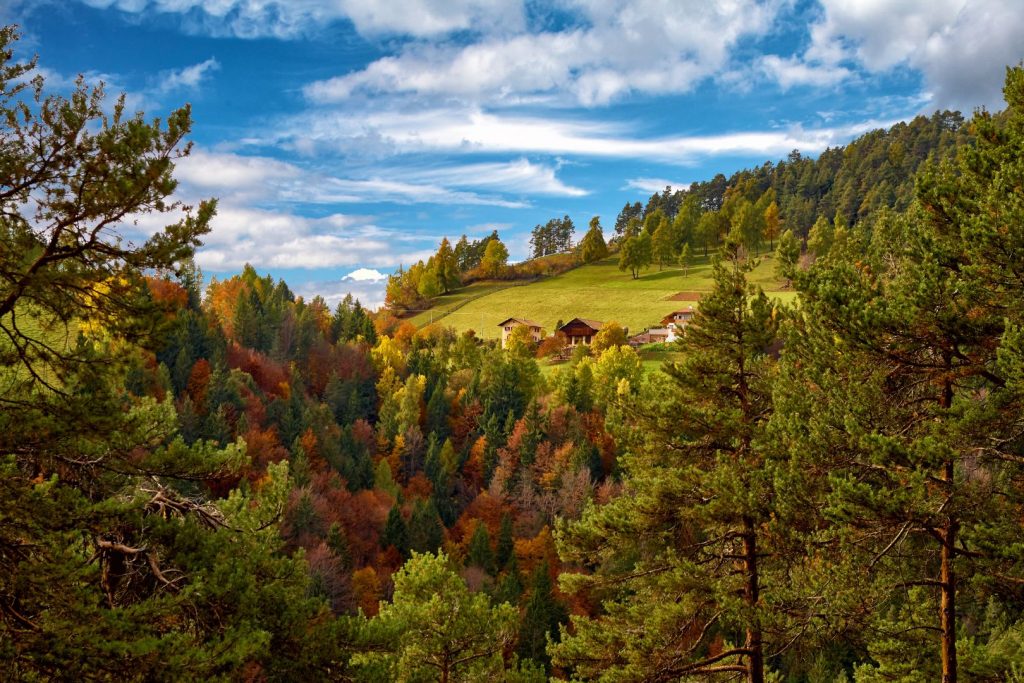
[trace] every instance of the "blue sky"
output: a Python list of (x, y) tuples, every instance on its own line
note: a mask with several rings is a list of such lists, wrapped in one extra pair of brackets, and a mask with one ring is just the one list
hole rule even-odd
[[(219, 216), (197, 259), (207, 276), (231, 275), (247, 262), (288, 282), (299, 295), (321, 294), (333, 302), (350, 290), (372, 307), (382, 300), (382, 282), (367, 277), (425, 257), (442, 237), (481, 236), (497, 228), (515, 260), (526, 256), (530, 228), (555, 216), (571, 215), (581, 235), (592, 215), (600, 215), (608, 233), (625, 201), (645, 201), (651, 192), (782, 158), (795, 147), (810, 155), (876, 128), (938, 109), (1000, 108), (1004, 67), (1024, 58), (1024, 3), (1019, 0), (636, 0), (557, 0), (550, 2), (490, 0), (0, 0), (2, 20), (22, 26), (21, 56), (39, 55), (39, 67), (52, 90), (68, 90), (77, 73), (127, 96), (129, 107), (159, 116), (187, 101), (193, 105), (195, 149), (177, 168), (180, 199), (220, 198)], [(158, 227), (146, 218), (139, 229)]]

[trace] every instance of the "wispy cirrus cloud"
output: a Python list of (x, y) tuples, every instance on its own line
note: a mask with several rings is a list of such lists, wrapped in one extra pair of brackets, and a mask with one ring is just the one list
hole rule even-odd
[(631, 122), (579, 118), (575, 119), (489, 112), (478, 108), (453, 108), (449, 107), (413, 112), (363, 112), (357, 115), (342, 111), (320, 111), (308, 112), (281, 123), (271, 137), (259, 142), (345, 153), (361, 149), (371, 140), (395, 153), (532, 154), (647, 160), (683, 165), (711, 156), (754, 155), (769, 158), (785, 154), (794, 149), (814, 153), (845, 141), (862, 132), (892, 124), (887, 120), (869, 120), (850, 125), (819, 128), (794, 126), (708, 135), (689, 135), (683, 134), (642, 137), (632, 134), (638, 127)]
[(587, 195), (586, 190), (568, 185), (558, 179), (555, 166), (533, 163), (526, 159), (472, 164), (453, 164), (425, 169), (387, 169), (388, 177), (383, 177), (383, 171), (371, 171), (363, 178), (341, 178), (320, 170), (309, 170), (292, 163), (266, 157), (197, 150), (178, 164), (177, 175), (181, 181), (198, 192), (211, 191), (226, 193), (235, 200), (248, 202), (367, 203), (379, 202), (488, 205), (509, 208), (523, 208), (529, 203), (507, 196), (534, 194), (577, 197)]

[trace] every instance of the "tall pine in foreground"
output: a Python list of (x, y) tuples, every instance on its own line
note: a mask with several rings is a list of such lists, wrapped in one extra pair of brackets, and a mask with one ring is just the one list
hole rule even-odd
[(127, 217), (173, 211), (173, 161), (188, 152), (189, 109), (178, 109), (163, 122), (126, 115), (123, 97), (108, 109), (101, 88), (90, 89), (80, 80), (69, 97), (45, 96), (42, 76), (27, 81), (35, 65), (11, 61), (16, 31), (0, 28), (0, 168), (0, 439), (0, 678), (7, 680), (210, 680), (244, 671), (272, 681), (341, 675), (333, 656), (343, 639), (322, 600), (310, 599), (304, 561), (284, 555), (275, 521), (291, 484), (285, 466), (271, 467), (258, 489), (217, 501), (206, 496), (202, 483), (235, 474), (245, 462), (244, 445), (182, 440), (172, 403), (134, 396), (125, 390), (128, 362), (158, 348), (166, 312), (152, 297), (144, 275), (153, 271), (173, 272), (191, 257), (213, 214), (214, 203), (205, 202), (143, 243), (131, 244), (117, 230)]
[(860, 616), (867, 621), (863, 645), (872, 663), (858, 668), (857, 681), (889, 680), (902, 671), (945, 683), (981, 675), (976, 658), (961, 672), (958, 650), (989, 647), (962, 629), (964, 613), (979, 613), (987, 598), (1019, 596), (1021, 582), (1022, 447), (1021, 338), (1024, 249), (1024, 70), (1010, 69), (1004, 94), (1010, 108), (997, 119), (981, 111), (971, 123), (977, 146), (964, 150), (956, 163), (932, 167), (919, 178), (917, 201), (906, 214), (881, 219), (872, 229), (829, 246), (818, 263), (795, 281), (803, 296), (799, 329), (788, 352), (792, 362), (778, 396), (786, 408), (785, 426), (795, 450), (810, 454), (811, 466), (831, 476), (821, 508), (831, 522), (830, 541), (843, 561), (824, 565), (841, 588), (855, 586)]
[(596, 617), (573, 616), (573, 629), (563, 629), (562, 642), (552, 648), (552, 661), (584, 678), (603, 680), (672, 680), (693, 676), (741, 676), (754, 683), (765, 680), (766, 660), (795, 641), (802, 631), (781, 604), (789, 578), (774, 539), (780, 537), (774, 491), (776, 464), (764, 442), (764, 428), (771, 414), (770, 383), (774, 364), (769, 354), (777, 334), (773, 306), (762, 292), (745, 281), (752, 264), (738, 257), (735, 245), (713, 266), (714, 290), (702, 298), (697, 313), (679, 341), (683, 359), (665, 368), (669, 377), (655, 382), (641, 413), (625, 429), (628, 454), (621, 459), (625, 491), (605, 505), (589, 505), (579, 521), (558, 526), (559, 551), (564, 560), (592, 571), (561, 576), (563, 589), (601, 602), (602, 612)]

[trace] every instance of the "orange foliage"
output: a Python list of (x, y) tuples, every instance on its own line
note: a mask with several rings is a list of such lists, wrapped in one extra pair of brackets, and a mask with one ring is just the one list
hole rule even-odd
[(407, 500), (411, 500), (419, 498), (426, 500), (433, 494), (433, 485), (423, 472), (417, 472), (409, 481), (403, 490), (403, 497)]
[(480, 436), (476, 441), (471, 449), (467, 460), (462, 469), (462, 475), (470, 491), (478, 491), (483, 488), (484, 458), (486, 447), (486, 437)]
[(568, 345), (568, 340), (565, 334), (557, 330), (555, 333), (544, 338), (538, 347), (536, 354), (537, 358), (544, 358), (559, 355)]
[(552, 573), (552, 580), (557, 577), (559, 563), (555, 544), (549, 527), (545, 525), (533, 539), (518, 539), (514, 542), (516, 558), (521, 569), (526, 573), (532, 572), (535, 567), (543, 561), (547, 561), (549, 569)]
[(362, 610), (364, 614), (371, 617), (377, 615), (379, 608), (379, 602), (382, 596), (381, 583), (376, 571), (371, 567), (367, 566), (354, 572), (351, 581), (351, 587), (356, 605)]
[(486, 525), (492, 538), (496, 538), (500, 530), (500, 526), (502, 515), (510, 510), (503, 500), (492, 495), (486, 491), (482, 491), (467, 507), (451, 529), (451, 537), (454, 543), (462, 544), (469, 541), (477, 524), (482, 523)]
[(167, 278), (146, 277), (148, 287), (154, 301), (163, 305), (168, 309), (173, 310), (185, 308), (188, 301), (188, 294), (186, 290), (178, 284)]
[(205, 414), (207, 410), (206, 400), (207, 396), (207, 392), (211, 371), (209, 362), (206, 359), (202, 358), (195, 362), (191, 370), (187, 383), (186, 391), (191, 398), (197, 410), (200, 414)]
[(415, 325), (408, 321), (402, 321), (396, 328), (392, 337), (403, 349), (407, 349), (411, 347), (411, 342), (417, 333), (417, 329)]
[(240, 436), (245, 440), (247, 453), (251, 460), (250, 470), (248, 474), (249, 481), (254, 481), (264, 473), (268, 465), (288, 458), (288, 450), (281, 445), (277, 435), (276, 428), (261, 429), (257, 422), (253, 422), (248, 430)]
[(233, 277), (224, 281), (218, 281), (215, 277), (211, 282), (206, 291), (206, 308), (211, 311), (220, 324), (222, 328), (229, 337), (234, 337), (233, 323), (235, 306), (240, 292), (248, 288), (246, 284), (240, 277)]

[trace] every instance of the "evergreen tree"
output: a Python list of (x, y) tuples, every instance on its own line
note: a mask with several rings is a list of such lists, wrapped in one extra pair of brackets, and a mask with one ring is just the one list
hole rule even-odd
[(522, 620), (520, 624), (517, 652), (521, 657), (532, 659), (543, 664), (549, 670), (551, 663), (547, 653), (547, 644), (549, 637), (557, 643), (559, 636), (559, 627), (568, 621), (568, 614), (566, 609), (554, 596), (549, 568), (546, 562), (542, 562), (534, 570), (530, 581), (529, 596), (525, 604)]
[(405, 520), (401, 513), (398, 505), (396, 504), (390, 510), (383, 529), (381, 539), (381, 543), (382, 547), (393, 547), (399, 552), (402, 557), (407, 557), (410, 549), (408, 528)]
[(605, 258), (608, 254), (608, 248), (604, 239), (598, 216), (594, 216), (590, 221), (589, 228), (578, 246), (580, 260), (584, 263), (591, 263)]
[[(557, 537), (562, 558), (594, 569), (595, 574), (562, 575), (563, 587), (572, 593), (599, 584), (605, 592), (603, 615), (594, 618), (573, 617), (573, 632), (564, 631), (552, 655), (557, 664), (577, 667), (577, 674), (612, 679), (669, 679), (715, 672), (743, 672), (749, 681), (764, 681), (765, 652), (795, 639), (804, 625), (791, 623), (781, 605), (791, 579), (785, 563), (772, 561), (783, 554), (774, 525), (782, 518), (773, 490), (775, 466), (761, 440), (771, 411), (770, 388), (772, 363), (766, 352), (774, 340), (776, 327), (771, 304), (762, 292), (747, 285), (745, 275), (752, 266), (734, 257), (714, 264), (714, 290), (701, 299), (695, 318), (686, 328), (679, 343), (684, 359), (666, 368), (672, 384), (657, 386), (647, 395), (647, 417), (639, 424), (623, 426), (632, 456), (624, 465), (628, 494), (587, 510), (578, 522), (560, 524)], [(710, 649), (716, 633), (735, 645)]]
[(499, 533), (496, 544), (495, 557), (497, 567), (504, 568), (510, 560), (514, 559), (514, 536), (513, 532), (512, 519), (510, 513), (506, 513), (502, 515), (499, 529)]
[(486, 525), (482, 523), (478, 523), (470, 540), (467, 550), (466, 562), (467, 566), (473, 566), (481, 568), (488, 573), (493, 575), (495, 571), (494, 553), (491, 547), (490, 537)]
[(408, 527), (409, 546), (412, 551), (421, 552), (437, 552), (444, 540), (443, 529), (437, 510), (432, 501), (418, 501), (414, 504)]
[[(506, 679), (506, 664), (502, 655), (514, 636), (516, 609), (506, 604), (492, 607), (484, 593), (470, 593), (465, 583), (454, 571), (445, 555), (415, 554), (394, 576), (394, 597), (392, 603), (382, 605), (379, 616), (371, 623), (383, 636), (384, 652), (359, 655), (356, 661), (367, 670), (363, 678), (381, 680), (438, 681), (477, 681)], [(507, 665), (517, 669), (514, 660)]]

